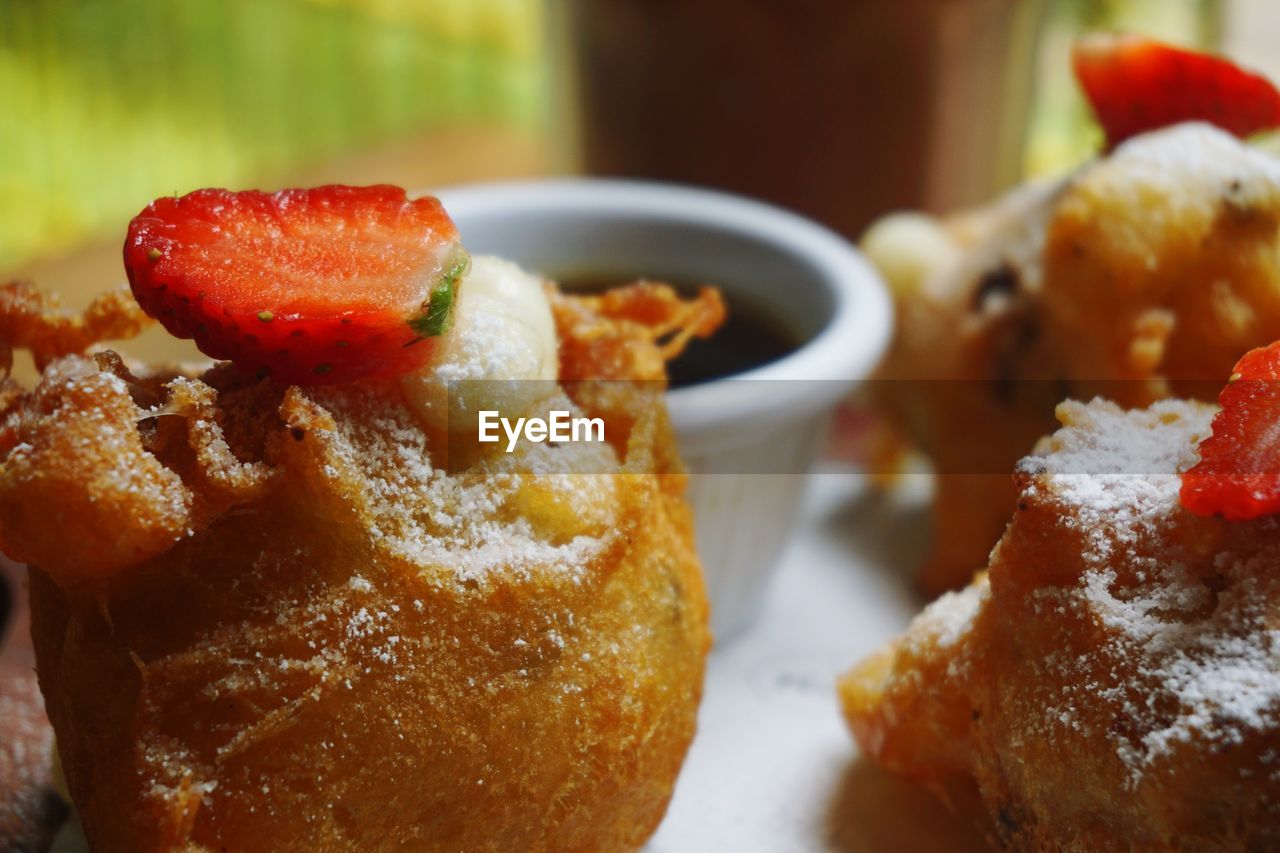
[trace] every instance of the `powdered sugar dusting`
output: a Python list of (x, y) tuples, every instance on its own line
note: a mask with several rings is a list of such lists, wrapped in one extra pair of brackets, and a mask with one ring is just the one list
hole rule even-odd
[(913, 621), (907, 636), (907, 642), (924, 641), (933, 646), (947, 648), (954, 646), (969, 630), (981, 606), (989, 597), (989, 585), (985, 583), (975, 583), (959, 591), (946, 593), (925, 608)]
[[(345, 389), (311, 393), (333, 415), (337, 430), (326, 438), (327, 475), (336, 481), (358, 482), (357, 498), (376, 546), (419, 565), (449, 568), (457, 582), (476, 582), (495, 570), (526, 573), (551, 569), (575, 577), (611, 542), (612, 518), (599, 516), (613, 504), (609, 498), (618, 462), (607, 445), (570, 444), (551, 449), (532, 444), (528, 459), (517, 453), (477, 461), (454, 474), (433, 463), (429, 437), (395, 394)], [(592, 475), (565, 473), (549, 478), (544, 475), (556, 471), (592, 470)], [(576, 456), (580, 453), (605, 454), (587, 464)], [(529, 500), (531, 490), (540, 500)]]
[(1280, 161), (1255, 147), (1243, 144), (1233, 135), (1206, 123), (1188, 122), (1136, 137), (1119, 146), (1111, 156), (1099, 160), (1092, 170), (1095, 180), (1125, 191), (1135, 198), (1160, 198), (1165, 209), (1178, 205), (1195, 208), (1207, 200), (1217, 201), (1226, 187), (1228, 192), (1227, 202), (1245, 207), (1266, 201), (1280, 184)]
[(1128, 412), (1107, 401), (1097, 400), (1087, 405), (1072, 400), (1059, 405), (1058, 416), (1065, 427), (1046, 440), (1037, 454), (1019, 462), (1019, 472), (1041, 474), (1023, 490), (1028, 498), (1047, 485), (1055, 498), (1072, 509), (1065, 522), (1088, 535), (1090, 546), (1085, 559), (1101, 564), (1109, 559), (1117, 545), (1132, 545), (1140, 533), (1157, 533), (1164, 518), (1178, 509), (1179, 473), (1196, 461), (1198, 441), (1208, 435), (1214, 408), (1205, 405), (1174, 400), (1160, 402), (1141, 412)]
[[(1083, 655), (1063, 654), (1048, 662), (1062, 681), (1062, 702), (1047, 710), (1050, 722), (1081, 730), (1098, 706), (1109, 711), (1103, 718), (1125, 721), (1093, 734), (1110, 739), (1135, 785), (1187, 745), (1240, 746), (1254, 733), (1272, 730), (1280, 721), (1280, 633), (1270, 625), (1269, 608), (1280, 595), (1280, 583), (1272, 579), (1280, 554), (1274, 523), (1226, 526), (1217, 552), (1203, 550), (1186, 531), (1196, 521), (1178, 505), (1179, 473), (1195, 462), (1197, 443), (1209, 433), (1212, 406), (1168, 400), (1142, 411), (1125, 412), (1108, 402), (1063, 404), (1058, 413), (1065, 426), (1019, 466), (1022, 473), (1034, 475), (1023, 490), (1023, 501), (1049, 500), (1061, 505), (1060, 524), (1083, 542), (1083, 571), (1075, 587), (1038, 589), (1037, 602), (1102, 628), (1096, 645)], [(1079, 712), (1085, 702), (1091, 703), (1089, 715)]]

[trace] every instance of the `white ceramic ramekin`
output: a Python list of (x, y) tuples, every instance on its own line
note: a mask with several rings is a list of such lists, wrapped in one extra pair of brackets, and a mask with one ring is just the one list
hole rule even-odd
[(689, 493), (696, 517), (697, 541), (711, 602), (713, 628), (721, 641), (744, 628), (756, 612), (769, 576), (795, 523), (805, 477), (815, 460), (832, 407), (874, 368), (888, 342), (892, 322), (890, 300), (878, 276), (847, 241), (815, 223), (769, 205), (718, 192), (665, 184), (593, 179), (551, 179), (457, 187), (436, 191), (459, 227), (464, 244), (475, 254), (498, 254), (553, 279), (591, 277), (622, 281), (638, 277), (712, 283), (773, 314), (803, 342), (796, 351), (770, 364), (724, 379), (672, 390), (668, 402), (683, 457), (692, 474)]

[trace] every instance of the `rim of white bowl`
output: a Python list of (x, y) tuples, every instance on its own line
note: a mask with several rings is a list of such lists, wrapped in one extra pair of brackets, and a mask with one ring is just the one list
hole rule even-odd
[[(667, 403), (676, 429), (688, 435), (723, 429), (737, 421), (743, 426), (804, 418), (833, 405), (872, 371), (888, 344), (893, 322), (891, 301), (883, 281), (853, 245), (828, 228), (802, 216), (766, 203), (727, 192), (678, 184), (637, 180), (583, 177), (579, 178), (544, 178), (464, 184), (423, 190), (421, 194), (437, 195), (451, 215), (461, 222), (490, 209), (539, 213), (569, 210), (614, 218), (662, 219), (695, 228), (726, 229), (800, 256), (820, 271), (831, 292), (835, 310), (820, 331), (786, 356), (762, 366), (728, 377), (670, 390)], [(778, 383), (764, 396), (753, 383), (762, 380)]]

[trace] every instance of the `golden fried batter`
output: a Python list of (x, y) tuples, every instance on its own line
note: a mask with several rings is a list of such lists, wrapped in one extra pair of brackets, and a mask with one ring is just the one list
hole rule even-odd
[(611, 289), (596, 295), (559, 296), (554, 290), (552, 304), (558, 325), (572, 331), (562, 340), (560, 374), (562, 379), (665, 381), (666, 363), (680, 353), (692, 338), (708, 336), (723, 324), (726, 314), (725, 302), (717, 289), (704, 286), (694, 298), (683, 300), (669, 285), (642, 281), (626, 287)]
[(1001, 842), (1014, 850), (1262, 850), (1280, 845), (1280, 538), (1273, 517), (1239, 524), (1190, 515), (1178, 503), (1179, 472), (1195, 462), (1197, 443), (1209, 433), (1212, 406), (1171, 400), (1127, 413), (1109, 402), (1087, 404), (1065, 403), (1057, 411), (1064, 427), (1017, 467), (1017, 511), (984, 574), (963, 592), (947, 594), (923, 612), (900, 642), (857, 667), (839, 684), (845, 711), (862, 750), (893, 771), (939, 787), (968, 776), (976, 780)]
[(153, 322), (136, 303), (125, 284), (95, 298), (81, 316), (77, 316), (61, 310), (60, 302), (55, 295), (42, 292), (22, 282), (0, 283), (0, 369), (7, 373), (12, 365), (12, 353), (15, 348), (29, 349), (34, 355), (37, 368), (41, 370), (55, 357), (82, 352), (95, 342), (133, 338)]
[[(596, 410), (587, 386), (565, 385), (563, 406), (606, 418), (607, 444), (523, 445), (511, 454), (465, 446), (421, 426), (393, 382), (287, 390), (219, 367), (200, 377), (132, 377), (116, 358), (70, 355), (52, 362), (39, 388), (8, 405), (0, 448), (0, 536), (7, 552), (31, 562), (31, 599), (39, 675), (69, 786), (92, 846), (107, 850), (232, 849), (594, 850), (636, 848), (660, 821), (693, 731), (710, 634), (681, 470), (660, 398), (641, 392)], [(661, 351), (640, 329), (666, 330), (703, 316), (665, 291), (620, 299), (617, 315), (568, 297), (555, 297), (565, 378), (629, 377), (627, 365), (661, 364)], [(467, 465), (438, 465), (451, 449)]]
[(934, 461), (938, 472), (935, 545), (921, 581), (932, 594), (962, 586), (982, 564), (1003, 529), (1015, 498), (1005, 472), (1052, 426), (1052, 409), (1062, 398), (1101, 395), (1135, 407), (1175, 394), (1193, 397), (1217, 394), (1218, 382), (1244, 352), (1280, 337), (1280, 162), (1207, 125), (1184, 125), (1136, 138), (1059, 184), (1026, 186), (990, 207), (933, 225), (908, 218), (878, 226), (864, 240), (871, 258), (892, 278), (900, 312), (897, 338), (875, 386), (898, 428)]

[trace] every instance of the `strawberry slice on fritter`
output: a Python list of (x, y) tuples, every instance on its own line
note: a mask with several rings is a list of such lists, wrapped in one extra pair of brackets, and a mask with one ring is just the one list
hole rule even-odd
[(1246, 520), (1280, 512), (1280, 341), (1251, 351), (1236, 364), (1231, 380), (1218, 397), (1221, 408), (1212, 421), (1212, 435), (1200, 443), (1201, 460), (1182, 475), (1180, 501), (1184, 507), (1199, 515), (1217, 515), (1233, 521)]
[(1188, 121), (1205, 121), (1242, 138), (1263, 130), (1280, 127), (1280, 94), (1268, 79), (1244, 69), (1223, 58), (1172, 46), (1141, 36), (1122, 34), (1093, 34), (1077, 41), (1073, 50), (1073, 69), (1106, 135), (1108, 150), (1136, 135)]
[(232, 361), (238, 368), (290, 384), (329, 384), (412, 372), (429, 362), (438, 340), (451, 323), (458, 282), (469, 264), (454, 224), (436, 198), (409, 199), (403, 189), (390, 186), (326, 186), (269, 192), (210, 189), (155, 200), (131, 221), (124, 248), (124, 262), (133, 294), (143, 309), (177, 337), (192, 338), (206, 355)]

